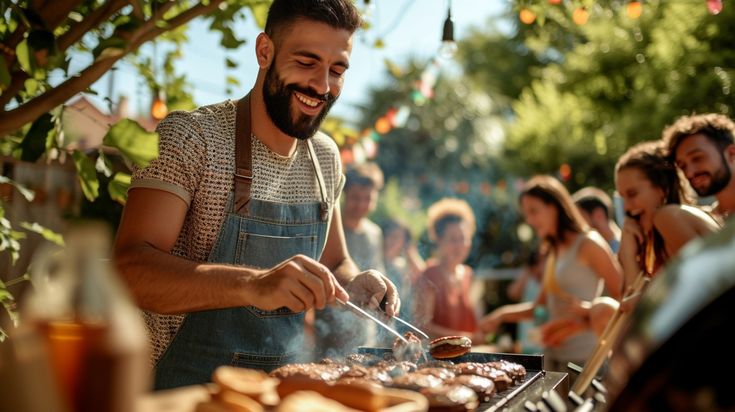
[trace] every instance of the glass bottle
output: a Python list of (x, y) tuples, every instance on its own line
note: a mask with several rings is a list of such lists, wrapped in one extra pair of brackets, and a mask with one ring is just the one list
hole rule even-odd
[(89, 412), (96, 411), (127, 412), (135, 409), (135, 403), (148, 385), (147, 350), (145, 331), (140, 313), (131, 302), (126, 290), (115, 273), (107, 257), (110, 248), (109, 233), (101, 224), (86, 223), (72, 229), (65, 237), (67, 244), (65, 251), (48, 256), (39, 273), (33, 273), (35, 292), (28, 302), (27, 309), (28, 319), (23, 320), (31, 323), (39, 332), (46, 344), (54, 376), (63, 398), (70, 411)]

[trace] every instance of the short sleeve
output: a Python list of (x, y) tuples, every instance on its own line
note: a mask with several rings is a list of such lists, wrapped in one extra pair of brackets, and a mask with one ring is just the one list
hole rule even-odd
[(205, 168), (206, 147), (199, 124), (189, 112), (177, 111), (170, 114), (160, 122), (156, 130), (159, 135), (159, 156), (144, 168), (135, 168), (130, 189), (139, 188), (151, 188), (169, 192), (181, 198), (189, 205), (196, 191)]

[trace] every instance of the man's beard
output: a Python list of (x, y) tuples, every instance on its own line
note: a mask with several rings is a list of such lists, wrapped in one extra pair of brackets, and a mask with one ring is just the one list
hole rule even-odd
[[(285, 134), (301, 140), (309, 139), (317, 132), (324, 118), (336, 100), (336, 96), (329, 94), (320, 95), (310, 88), (302, 88), (293, 84), (285, 85), (275, 69), (275, 60), (267, 71), (263, 88), (263, 96), (266, 110), (273, 123)], [(321, 112), (315, 116), (308, 116), (292, 108), (291, 97), (294, 91), (324, 103)], [(299, 113), (297, 120), (292, 120), (292, 110)]]
[(708, 186), (700, 189), (694, 188), (699, 196), (711, 196), (716, 194), (723, 190), (729, 183), (732, 177), (732, 173), (728, 167), (726, 161), (724, 154), (722, 154), (722, 167), (713, 174), (715, 175), (711, 175), (711, 181)]

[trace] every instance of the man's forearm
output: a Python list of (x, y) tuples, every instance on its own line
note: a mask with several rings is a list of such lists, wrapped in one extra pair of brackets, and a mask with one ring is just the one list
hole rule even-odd
[(351, 258), (345, 257), (338, 263), (333, 267), (329, 268), (332, 272), (337, 280), (344, 286), (351, 282), (360, 272), (358, 268)]
[(173, 314), (241, 306), (252, 304), (252, 295), (249, 291), (248, 283), (259, 275), (259, 270), (216, 264), (195, 262), (168, 254), (150, 246), (141, 245), (127, 248), (116, 253), (115, 263), (123, 279), (126, 283), (138, 305), (143, 309), (158, 313)]

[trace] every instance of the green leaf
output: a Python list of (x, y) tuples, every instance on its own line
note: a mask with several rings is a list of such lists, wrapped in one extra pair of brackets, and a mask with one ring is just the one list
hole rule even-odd
[(48, 133), (53, 129), (54, 125), (52, 119), (52, 115), (49, 113), (44, 113), (34, 122), (24, 138), (20, 146), (22, 151), (21, 160), (23, 161), (34, 162), (39, 159), (45, 150)]
[(95, 165), (96, 171), (103, 174), (107, 177), (110, 177), (112, 174), (112, 165), (108, 158), (104, 154), (101, 150), (100, 152), (99, 150), (97, 160)]
[(393, 62), (389, 59), (385, 58), (384, 61), (386, 67), (389, 72), (393, 77), (397, 79), (402, 77), (401, 76), (403, 75), (403, 71), (400, 66), (399, 66)]
[(226, 79), (226, 83), (229, 84), (236, 86), (239, 86), (240, 84), (239, 80), (236, 78), (232, 76), (227, 76)]
[(230, 27), (223, 27), (221, 30), (222, 35), (221, 44), (224, 47), (228, 49), (235, 49), (239, 47), (246, 42), (245, 40), (241, 40), (236, 37), (233, 31)]
[(10, 83), (11, 79), (10, 73), (8, 69), (7, 64), (3, 55), (4, 54), (0, 54), (0, 91), (4, 90)]
[(32, 223), (28, 222), (21, 222), (20, 226), (28, 231), (36, 233), (40, 235), (45, 239), (59, 246), (64, 246), (64, 240), (62, 235), (51, 230), (35, 222)]
[(236, 68), (238, 67), (238, 63), (235, 61), (228, 58), (225, 59), (227, 69), (228, 68)]
[(24, 87), (29, 96), (35, 96), (38, 91), (39, 84), (38, 81), (32, 78), (28, 78), (30, 79), (26, 79), (24, 83)]
[(148, 132), (136, 122), (130, 119), (123, 119), (114, 124), (103, 139), (103, 144), (119, 149), (125, 157), (132, 161), (136, 166), (143, 167), (147, 166), (150, 161), (158, 157), (158, 134), (154, 132)]
[(108, 184), (108, 191), (112, 199), (124, 205), (127, 199), (127, 191), (130, 186), (131, 182), (131, 175), (126, 173), (118, 172)]
[(99, 194), (99, 182), (94, 165), (91, 159), (81, 152), (75, 150), (72, 155), (76, 167), (79, 180), (85, 197), (91, 202), (97, 198)]
[(16, 47), (16, 55), (19, 63), (23, 71), (28, 74), (32, 74), (34, 70), (34, 62), (31, 56), (30, 48), (29, 48), (27, 40), (22, 40)]
[(33, 191), (18, 183), (4, 176), (0, 175), (0, 184), (9, 184), (15, 187), (27, 201), (31, 201), (34, 199), (35, 195)]
[(264, 29), (267, 18), (269, 8), (269, 4), (263, 3), (257, 3), (250, 6), (251, 11), (256, 23), (260, 29)]

